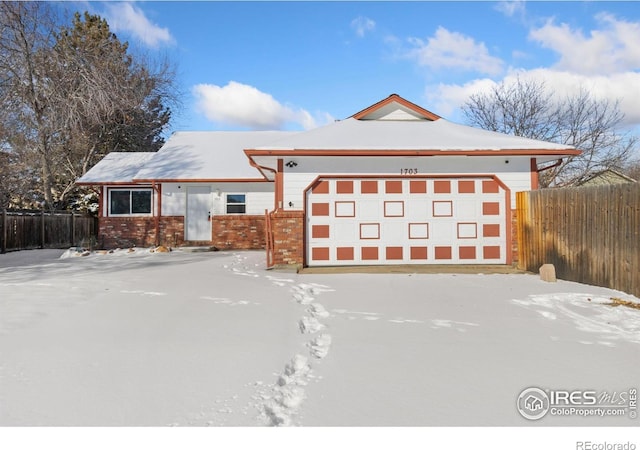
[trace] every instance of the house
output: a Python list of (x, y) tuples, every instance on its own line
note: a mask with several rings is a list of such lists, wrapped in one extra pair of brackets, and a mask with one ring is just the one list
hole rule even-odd
[(543, 409), (544, 405), (542, 400), (535, 396), (531, 395), (529, 395), (525, 401), (525, 406), (528, 410), (532, 412), (536, 412), (542, 409)]
[(306, 266), (388, 264), (513, 264), (514, 248), (515, 192), (538, 188), (538, 173), (562, 158), (581, 153), (574, 147), (501, 134), (452, 123), (395, 94), (343, 120), (305, 132), (176, 132), (156, 154), (111, 153), (79, 180), (79, 184), (99, 186), (101, 195), (99, 222), (100, 241), (106, 246), (139, 245), (211, 245), (221, 249), (267, 248), (268, 265), (297, 264)]
[(576, 183), (576, 186), (597, 186), (617, 184), (630, 183), (637, 182), (632, 178), (627, 176), (617, 171), (611, 169), (607, 169), (592, 174)]

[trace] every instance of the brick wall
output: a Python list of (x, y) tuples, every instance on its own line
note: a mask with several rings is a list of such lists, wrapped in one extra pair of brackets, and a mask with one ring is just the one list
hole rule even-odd
[[(113, 248), (139, 246), (141, 247), (152, 246), (156, 245), (156, 223), (154, 217), (99, 217), (98, 243), (104, 248)], [(178, 246), (183, 244), (184, 230), (184, 218), (181, 216), (170, 216), (159, 218), (160, 244), (170, 246)]]
[(276, 265), (292, 265), (303, 264), (303, 252), (304, 244), (303, 239), (304, 215), (304, 211), (277, 211), (271, 214), (271, 224), (273, 236), (273, 263)]
[(168, 216), (160, 218), (160, 244), (167, 246), (180, 246), (184, 244), (184, 216)]
[[(265, 216), (243, 215), (230, 215), (228, 216), (214, 216), (212, 224), (212, 241), (189, 241), (188, 245), (214, 246), (221, 250), (240, 249), (265, 249)], [(99, 222), (99, 244), (105, 248), (129, 247), (136, 246), (143, 247), (156, 245), (156, 233), (155, 217), (100, 217)], [(160, 238), (160, 244), (172, 247), (184, 245), (184, 216), (168, 216), (159, 218)]]
[(212, 230), (212, 245), (221, 250), (236, 249), (265, 249), (265, 217), (262, 215), (219, 215), (213, 217)]

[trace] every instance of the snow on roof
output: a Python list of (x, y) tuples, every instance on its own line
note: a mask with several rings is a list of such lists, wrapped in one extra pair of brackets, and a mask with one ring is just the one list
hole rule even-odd
[(157, 153), (153, 152), (112, 152), (108, 154), (76, 182), (80, 184), (126, 183), (131, 182), (133, 177), (147, 161), (148, 161)]
[(574, 150), (571, 146), (524, 138), (480, 129), (454, 123), (441, 118), (433, 121), (421, 120), (359, 120), (352, 117), (315, 129), (290, 136), (267, 145), (262, 145), (253, 149), (260, 150), (431, 150), (462, 151), (487, 150)]
[(228, 179), (253, 179), (262, 178), (260, 172), (255, 168), (251, 166), (243, 150), (274, 141), (299, 132), (270, 131), (187, 131), (174, 133), (152, 159), (146, 163), (132, 179), (139, 180), (170, 180), (174, 181)]

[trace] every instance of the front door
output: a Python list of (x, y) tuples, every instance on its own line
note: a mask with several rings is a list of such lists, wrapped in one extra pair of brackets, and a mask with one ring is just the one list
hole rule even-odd
[(211, 225), (211, 211), (212, 203), (210, 186), (191, 186), (187, 188), (187, 208), (186, 215), (185, 240), (190, 241), (211, 241), (212, 236)]

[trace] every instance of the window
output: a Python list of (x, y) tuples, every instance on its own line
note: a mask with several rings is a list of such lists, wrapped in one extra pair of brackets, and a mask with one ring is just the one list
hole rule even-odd
[(126, 189), (113, 189), (109, 191), (109, 215), (150, 215), (152, 211), (152, 193), (151, 189), (138, 189), (134, 190)]
[(246, 214), (246, 194), (226, 194), (226, 214)]

